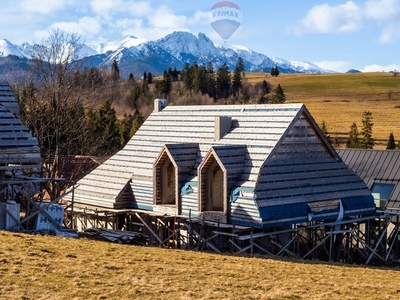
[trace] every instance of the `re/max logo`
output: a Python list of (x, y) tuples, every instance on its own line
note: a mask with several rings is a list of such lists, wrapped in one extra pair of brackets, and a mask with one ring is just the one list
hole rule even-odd
[(214, 12), (213, 14), (213, 18), (220, 17), (230, 17), (239, 18), (239, 14), (238, 12), (226, 11), (217, 11), (219, 12)]

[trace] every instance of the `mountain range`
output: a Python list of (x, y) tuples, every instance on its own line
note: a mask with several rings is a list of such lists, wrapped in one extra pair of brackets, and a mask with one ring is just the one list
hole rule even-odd
[[(147, 41), (131, 36), (125, 36), (122, 40), (92, 44), (82, 44), (79, 51), (79, 63), (86, 68), (97, 67), (110, 67), (115, 59), (118, 63), (122, 77), (127, 77), (131, 73), (137, 78), (145, 72), (150, 72), (154, 75), (160, 75), (169, 67), (181, 70), (187, 62), (190, 66), (194, 62), (205, 65), (211, 62), (216, 70), (225, 62), (232, 72), (240, 56), (243, 60), (246, 72), (264, 72), (269, 73), (273, 66), (277, 66), (281, 73), (330, 73), (335, 72), (321, 68), (314, 64), (302, 61), (291, 61), (256, 52), (246, 47), (242, 46), (216, 45), (205, 34), (200, 33), (196, 36), (187, 32), (174, 32), (156, 41)], [(29, 52), (32, 46), (27, 43), (16, 45), (3, 38), (0, 42), (0, 76), (10, 70), (23, 70), (29, 63)]]

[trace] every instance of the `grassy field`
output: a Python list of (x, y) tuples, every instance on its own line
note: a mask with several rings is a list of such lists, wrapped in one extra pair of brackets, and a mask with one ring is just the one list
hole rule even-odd
[(266, 76), (259, 74), (247, 74), (247, 80), (252, 84), (265, 78), (273, 87), (279, 84), (283, 87), (287, 99), (286, 103), (304, 103), (316, 121), (320, 126), (324, 120), (332, 137), (347, 137), (352, 123), (356, 123), (360, 132), (362, 126), (361, 121), (363, 111), (372, 111), (373, 121), (373, 137), (378, 141), (377, 148), (381, 148), (386, 145), (390, 132), (394, 134), (396, 141), (400, 139), (400, 77), (395, 77), (390, 73), (376, 73), (334, 74), (317, 75), (313, 74), (282, 74), (277, 77)]
[(188, 251), (120, 245), (81, 239), (70, 239), (27, 235), (4, 232), (0, 232), (0, 299), (7, 299), (187, 299), (350, 299), (400, 299), (400, 271), (393, 269), (384, 269), (305, 262), (301, 262), (211, 254)]

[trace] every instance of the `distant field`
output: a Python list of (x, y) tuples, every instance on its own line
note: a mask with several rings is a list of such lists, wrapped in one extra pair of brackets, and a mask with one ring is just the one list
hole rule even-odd
[(334, 74), (315, 75), (311, 74), (282, 74), (275, 78), (267, 74), (246, 74), (248, 81), (252, 83), (265, 79), (274, 86), (280, 84), (284, 90), (287, 99), (286, 103), (292, 103), (299, 102), (304, 103), (316, 121), (320, 126), (324, 120), (331, 137), (347, 137), (352, 123), (356, 122), (360, 132), (362, 127), (361, 120), (363, 111), (371, 111), (373, 118), (373, 138), (377, 139), (378, 144), (376, 148), (382, 148), (386, 143), (392, 131), (397, 142), (400, 138), (400, 76), (395, 77), (390, 73), (376, 73)]
[(235, 300), (268, 299), (400, 299), (400, 272), (394, 269), (372, 268), (305, 262), (301, 262), (211, 254), (189, 251), (161, 249), (112, 244), (95, 241), (36, 236), (0, 232), (0, 299), (150, 299), (154, 300), (183, 299), (210, 300), (231, 299)]

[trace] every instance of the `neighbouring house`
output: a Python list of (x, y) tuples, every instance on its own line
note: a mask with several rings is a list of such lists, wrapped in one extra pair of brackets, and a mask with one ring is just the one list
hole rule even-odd
[(133, 208), (152, 211), (163, 212), (168, 215), (178, 215), (200, 217), (210, 220), (260, 228), (288, 225), (311, 221), (338, 221), (349, 217), (375, 214), (375, 205), (371, 193), (361, 178), (346, 166), (327, 140), (303, 104), (255, 105), (175, 106), (168, 106), (166, 100), (156, 98), (154, 111), (124, 148), (79, 181), (74, 192), (75, 206), (110, 209), (123, 208)]
[(362, 149), (337, 149), (338, 154), (347, 165), (364, 180), (374, 197), (377, 208), (384, 209), (398, 213), (400, 210), (400, 151), (396, 150), (384, 150)]
[(40, 150), (37, 139), (32, 134), (30, 130), (19, 118), (19, 106), (10, 87), (7, 83), (0, 82), (0, 174), (1, 180), (4, 180), (6, 171), (22, 169), (35, 168), (40, 167), (41, 161)]
[(18, 176), (30, 169), (40, 169), (41, 162), (40, 151), (37, 139), (32, 134), (29, 128), (23, 124), (19, 117), (19, 106), (10, 87), (7, 83), (0, 82), (0, 229), (19, 229), (20, 205), (14, 201), (15, 191), (11, 186), (16, 182), (13, 178)]

